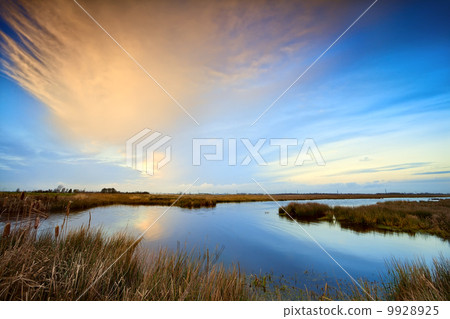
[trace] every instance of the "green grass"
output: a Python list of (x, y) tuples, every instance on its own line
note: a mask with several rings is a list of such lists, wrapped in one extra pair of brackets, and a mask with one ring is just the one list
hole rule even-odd
[(437, 201), (422, 201), (418, 202), (408, 201), (398, 201), (379, 203), (373, 205), (353, 207), (343, 207), (341, 206), (331, 207), (327, 205), (315, 203), (292, 203), (278, 210), (280, 215), (289, 215), (297, 219), (306, 221), (319, 220), (333, 221), (333, 215), (337, 222), (343, 227), (353, 229), (357, 231), (377, 230), (388, 231), (398, 231), (412, 233), (420, 232), (438, 236), (446, 240), (450, 239), (450, 199), (444, 199)]

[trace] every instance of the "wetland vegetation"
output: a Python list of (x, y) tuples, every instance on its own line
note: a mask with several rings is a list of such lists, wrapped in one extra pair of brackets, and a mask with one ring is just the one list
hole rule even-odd
[(289, 205), (279, 208), (279, 214), (283, 216), (289, 216), (297, 219), (301, 221), (336, 221), (343, 227), (361, 231), (375, 229), (382, 230), (415, 233), (420, 232), (438, 236), (446, 240), (450, 240), (450, 199), (443, 199), (436, 201), (422, 201), (418, 202), (410, 201), (392, 201), (363, 206), (351, 207), (336, 206), (332, 207), (326, 204), (312, 203), (290, 203)]
[(99, 230), (92, 229), (87, 226), (72, 230), (57, 229), (53, 232), (45, 232), (38, 235), (34, 225), (12, 229), (3, 227), (0, 243), (0, 300), (265, 300), (372, 300), (449, 300), (450, 286), (450, 261), (443, 257), (434, 260), (432, 267), (421, 261), (401, 262), (394, 260), (387, 265), (387, 275), (375, 283), (360, 279), (359, 284), (364, 290), (355, 284), (327, 283), (318, 290), (297, 288), (288, 284), (272, 282), (267, 276), (244, 274), (237, 265), (226, 267), (216, 261), (217, 255), (208, 251), (200, 252), (182, 250), (172, 251), (161, 249), (150, 251), (142, 249), (137, 240), (122, 233), (108, 236)]
[[(142, 246), (141, 239), (120, 232), (109, 234), (98, 228), (92, 227), (90, 223), (76, 228), (69, 227), (68, 222), (71, 210), (126, 202), (135, 206), (145, 199), (148, 205), (153, 205), (160, 200), (169, 205), (169, 201), (176, 199), (175, 195), (123, 194), (73, 194), (69, 195), (9, 193), (1, 199), (0, 208), (5, 221), (0, 224), (0, 300), (244, 300), (373, 300), (450, 300), (450, 260), (442, 254), (430, 263), (420, 259), (410, 260), (388, 259), (385, 270), (377, 280), (358, 279), (358, 283), (331, 281), (314, 286), (297, 287), (288, 282), (279, 281), (266, 274), (255, 274), (242, 271), (238, 263), (226, 266), (218, 261), (220, 253), (206, 249), (196, 250), (156, 248), (152, 249)], [(301, 221), (333, 220), (352, 227), (364, 227), (433, 234), (448, 240), (448, 228), (450, 199), (422, 202), (387, 202), (374, 205), (355, 207), (330, 206), (316, 203), (291, 203), (279, 211), (281, 215), (288, 213)], [(259, 201), (261, 195), (229, 195), (225, 196), (215, 195), (192, 195), (186, 198), (189, 208), (196, 207), (192, 203), (193, 199), (205, 201)], [(39, 231), (43, 220), (53, 212), (64, 212), (64, 222), (51, 229)]]

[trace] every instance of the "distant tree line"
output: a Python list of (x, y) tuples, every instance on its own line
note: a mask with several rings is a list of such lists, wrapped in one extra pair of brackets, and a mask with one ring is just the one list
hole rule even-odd
[[(59, 186), (53, 189), (39, 189), (30, 191), (30, 192), (41, 193), (98, 193), (98, 191), (86, 191), (86, 189), (74, 189), (66, 187), (62, 185), (57, 185)], [(119, 191), (114, 188), (103, 188), (99, 191), (102, 193), (119, 193), (140, 194), (151, 194), (147, 191), (124, 192)], [(17, 188), (16, 191), (18, 193), (22, 192), (21, 188)]]
[(103, 188), (101, 191), (101, 193), (118, 193), (118, 191), (114, 188)]

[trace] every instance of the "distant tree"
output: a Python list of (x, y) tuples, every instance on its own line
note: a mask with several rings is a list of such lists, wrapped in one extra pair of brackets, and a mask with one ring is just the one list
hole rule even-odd
[(103, 188), (101, 191), (101, 193), (117, 193), (117, 190), (114, 188)]
[(16, 192), (20, 192), (20, 189), (18, 188), (17, 187)]

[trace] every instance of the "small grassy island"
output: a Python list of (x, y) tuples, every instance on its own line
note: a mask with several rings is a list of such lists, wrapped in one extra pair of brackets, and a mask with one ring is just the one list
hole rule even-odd
[(422, 201), (418, 202), (410, 201), (391, 201), (364, 206), (352, 207), (346, 207), (338, 206), (332, 207), (324, 204), (314, 203), (290, 203), (289, 205), (279, 208), (279, 215), (290, 217), (303, 221), (337, 221), (342, 227), (362, 231), (378, 230), (383, 231), (396, 231), (412, 233), (425, 233), (438, 236), (446, 240), (450, 240), (450, 199), (443, 199), (436, 201)]

